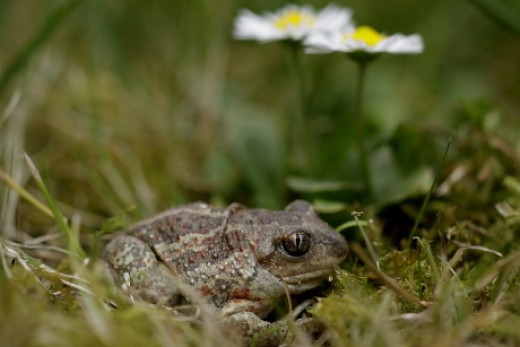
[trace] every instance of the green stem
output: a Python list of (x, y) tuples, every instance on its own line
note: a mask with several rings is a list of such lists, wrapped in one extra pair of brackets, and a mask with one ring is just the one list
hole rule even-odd
[[(360, 231), (365, 242), (371, 258), (374, 263), (379, 271), (381, 270), (380, 267), (380, 261), (378, 256), (373, 246), (372, 241), (369, 237), (363, 225), (359, 219), (359, 216), (362, 215), (362, 212), (353, 212), (352, 215), (354, 218)], [(366, 223), (367, 227), (370, 224)]]
[(303, 76), (301, 45), (296, 45), (291, 43), (289, 46), (291, 62), (290, 62), (293, 73), (293, 87), (295, 91), (293, 114), (291, 118), (293, 121), (288, 125), (288, 129), (290, 132), (290, 152), (293, 157), (298, 168), (301, 168), (306, 166), (309, 153), (308, 151), (309, 147), (307, 142), (309, 138), (307, 135), (305, 117), (306, 101), (305, 82)]
[(361, 167), (361, 171), (363, 178), (365, 191), (368, 196), (369, 200), (373, 197), (373, 193), (369, 168), (367, 155), (365, 145), (365, 128), (363, 110), (363, 99), (367, 62), (360, 62), (358, 64), (358, 76), (356, 96), (355, 123), (356, 121), (356, 137), (358, 148), (359, 163)]

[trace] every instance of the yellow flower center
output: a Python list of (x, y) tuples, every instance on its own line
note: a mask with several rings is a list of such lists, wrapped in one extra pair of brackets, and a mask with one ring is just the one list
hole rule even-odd
[(315, 20), (315, 17), (311, 15), (295, 9), (296, 10), (290, 10), (284, 13), (277, 18), (274, 22), (275, 27), (281, 30), (284, 30), (290, 27), (307, 26), (312, 26)]
[(375, 46), (384, 39), (386, 38), (386, 36), (377, 32), (377, 31), (372, 28), (368, 26), (360, 26), (352, 33), (347, 34), (344, 39), (351, 39), (364, 42), (367, 46)]

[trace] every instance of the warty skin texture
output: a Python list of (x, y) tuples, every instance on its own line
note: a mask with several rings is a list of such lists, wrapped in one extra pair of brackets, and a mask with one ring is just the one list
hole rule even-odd
[(267, 323), (262, 320), (272, 309), (275, 301), (289, 290), (290, 294), (302, 293), (317, 286), (347, 256), (347, 245), (343, 237), (319, 218), (308, 202), (296, 200), (281, 211), (273, 211), (262, 209), (249, 209), (235, 203), (226, 208), (218, 208), (202, 203), (189, 204), (172, 209), (118, 233), (105, 248), (103, 257), (112, 276), (116, 283), (129, 285), (143, 300), (162, 305), (173, 306), (187, 302), (184, 287), (193, 288), (210, 303), (219, 308), (222, 315), (246, 321), (249, 330), (265, 329)]

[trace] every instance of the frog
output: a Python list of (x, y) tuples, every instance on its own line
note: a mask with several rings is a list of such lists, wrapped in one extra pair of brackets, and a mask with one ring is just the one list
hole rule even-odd
[(271, 326), (265, 319), (280, 298), (286, 295), (301, 294), (318, 286), (347, 256), (348, 246), (343, 236), (320, 218), (310, 203), (303, 200), (294, 200), (282, 210), (271, 210), (259, 208), (248, 208), (241, 204), (233, 203), (227, 207), (218, 207), (202, 202), (198, 202), (175, 207), (114, 234), (111, 241), (105, 246), (102, 256), (109, 275), (116, 284), (129, 287), (144, 301), (160, 306), (173, 307), (189, 303), (197, 296), (216, 309), (223, 321), (232, 326), (240, 326), (240, 333), (248, 337)]

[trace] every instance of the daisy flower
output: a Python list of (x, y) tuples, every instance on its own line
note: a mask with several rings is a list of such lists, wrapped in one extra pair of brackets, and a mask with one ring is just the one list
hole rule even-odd
[(396, 34), (388, 36), (379, 32), (368, 26), (360, 26), (356, 28), (352, 27), (345, 30), (326, 33), (313, 33), (304, 39), (305, 53), (320, 53), (343, 52), (358, 64), (358, 71), (355, 114), (356, 131), (355, 131), (357, 142), (361, 173), (364, 180), (364, 184), (367, 196), (373, 198), (373, 191), (367, 153), (364, 140), (363, 99), (366, 69), (369, 62), (373, 60), (382, 53), (403, 54), (417, 54), (423, 52), (423, 44), (422, 37), (417, 34), (407, 36), (402, 34)]
[(320, 11), (314, 11), (312, 7), (308, 6), (298, 6), (290, 4), (275, 12), (268, 12), (262, 15), (258, 15), (248, 10), (244, 9), (240, 11), (234, 22), (234, 36), (238, 39), (248, 39), (266, 42), (281, 40), (287, 40), (300, 41), (304, 39), (312, 33), (322, 33), (342, 31), (347, 30), (351, 25), (352, 12), (348, 9), (334, 5), (329, 5)]
[(368, 26), (362, 26), (348, 30), (332, 33), (314, 33), (305, 39), (306, 53), (328, 53), (333, 52), (360, 53), (377, 54), (381, 53), (402, 54), (417, 54), (423, 52), (423, 44), (422, 37), (417, 34), (410, 35), (396, 34), (388, 36), (379, 32)]

